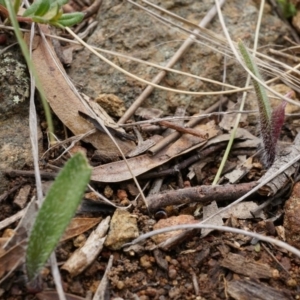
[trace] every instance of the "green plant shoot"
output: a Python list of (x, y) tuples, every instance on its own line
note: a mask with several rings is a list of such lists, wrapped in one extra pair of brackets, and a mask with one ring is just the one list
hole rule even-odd
[[(276, 147), (277, 143), (284, 120), (286, 102), (284, 101), (276, 108), (272, 111), (268, 97), (264, 88), (259, 82), (252, 78), (254, 89), (256, 94), (259, 111), (259, 115), (261, 138), (262, 138), (263, 162), (266, 167), (270, 167), (273, 163), (275, 159), (276, 153)], [(262, 80), (261, 76), (255, 63), (252, 58), (247, 49), (241, 41), (239, 41), (238, 46), (241, 54), (244, 60), (247, 67), (258, 79)]]
[[(80, 12), (68, 13), (64, 14), (63, 11), (62, 6), (68, 2), (68, 0), (36, 0), (26, 9), (22, 16), (23, 17), (28, 18), (28, 21), (53, 25), (54, 26), (61, 27), (72, 26), (80, 22), (83, 18), (84, 14)], [(20, 4), (20, 0), (14, 2), (14, 11), (17, 13)], [(0, 0), (0, 5), (7, 7), (5, 0)]]
[(78, 12), (63, 14), (62, 6), (68, 2), (68, 0), (59, 0), (55, 1), (47, 0), (37, 0), (23, 13), (23, 17), (30, 17), (34, 22), (50, 24), (59, 27), (72, 26), (78, 23), (83, 19), (84, 15), (83, 13)]
[(85, 157), (82, 153), (78, 153), (68, 160), (68, 161), (57, 177), (50, 189), (37, 215), (36, 219), (29, 237), (28, 247), (26, 251), (26, 264), (27, 274), (30, 281), (34, 279), (47, 261), (50, 255), (59, 241), (59, 240), (74, 214), (82, 198), (85, 189), (89, 181), (91, 174), (91, 169)]

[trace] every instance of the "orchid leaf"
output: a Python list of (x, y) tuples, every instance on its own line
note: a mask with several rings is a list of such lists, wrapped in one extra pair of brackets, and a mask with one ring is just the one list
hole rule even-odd
[(82, 198), (85, 188), (89, 181), (91, 174), (91, 169), (85, 157), (82, 153), (77, 153), (67, 162), (57, 177), (50, 189), (39, 211), (29, 237), (28, 247), (26, 253), (26, 264), (27, 274), (30, 281), (34, 279), (45, 264), (61, 237), (74, 214), (78, 205)]

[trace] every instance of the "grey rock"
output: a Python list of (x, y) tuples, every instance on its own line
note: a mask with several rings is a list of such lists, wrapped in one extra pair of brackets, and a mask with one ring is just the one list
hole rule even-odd
[[(28, 99), (29, 93), (29, 79), (26, 66), (20, 54), (16, 51), (10, 51), (0, 55), (0, 142), (0, 195), (7, 190), (9, 181), (3, 174), (3, 170), (14, 169), (21, 169), (26, 165), (32, 167), (32, 158), (29, 131), (29, 103)], [(39, 137), (41, 141), (41, 131), (39, 131)]]

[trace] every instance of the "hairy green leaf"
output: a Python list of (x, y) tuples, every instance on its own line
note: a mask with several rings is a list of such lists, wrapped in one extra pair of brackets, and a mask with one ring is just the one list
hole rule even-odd
[(31, 280), (35, 278), (40, 270), (44, 265), (57, 244), (64, 231), (74, 214), (83, 194), (91, 175), (91, 169), (82, 153), (77, 153), (68, 161), (57, 177), (50, 189), (38, 213), (29, 238), (28, 247), (26, 253), (26, 267), (29, 280)]

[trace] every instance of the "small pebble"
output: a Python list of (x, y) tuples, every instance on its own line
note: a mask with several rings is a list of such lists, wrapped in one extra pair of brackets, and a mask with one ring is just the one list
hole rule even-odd
[(151, 269), (147, 269), (147, 273), (148, 275), (152, 275), (153, 274), (153, 270)]
[(128, 198), (127, 192), (124, 190), (119, 189), (117, 192), (117, 195), (118, 199), (123, 200)]
[(299, 226), (300, 218), (300, 182), (297, 182), (294, 186), (291, 194), (289, 199), (286, 201), (284, 209), (285, 209), (284, 219), (284, 223), (283, 225), (285, 230), (285, 234), (287, 243), (299, 249), (300, 249), (300, 230)]
[(171, 288), (168, 294), (169, 294), (169, 296), (171, 299), (176, 298), (180, 296), (180, 289), (176, 287), (172, 288)]
[(158, 294), (161, 295), (166, 295), (167, 292), (166, 291), (164, 288), (159, 288), (157, 291)]
[(173, 264), (171, 265), (177, 266), (179, 264), (177, 260), (176, 259), (172, 259), (170, 262), (170, 264)]
[(75, 239), (74, 237), (73, 243), (74, 247), (78, 248), (82, 247), (85, 243), (86, 242), (86, 238), (84, 234), (82, 234), (78, 235)]
[(147, 268), (147, 269), (151, 267), (152, 267), (152, 262), (151, 264), (150, 257), (147, 255), (145, 255), (140, 258), (140, 263), (143, 268)]
[(157, 293), (157, 290), (155, 288), (149, 287), (148, 287), (145, 292), (146, 294), (152, 298), (156, 297)]
[(289, 287), (293, 287), (293, 288), (297, 287), (297, 281), (295, 279), (291, 278), (287, 280), (286, 283)]
[(177, 272), (175, 268), (171, 266), (170, 266), (168, 271), (168, 275), (170, 279), (175, 279), (177, 276)]
[(119, 290), (122, 290), (125, 286), (124, 282), (122, 281), (118, 281), (117, 285), (116, 285)]
[(109, 199), (113, 196), (113, 192), (112, 188), (108, 185), (106, 185), (104, 189), (104, 193), (105, 197)]

